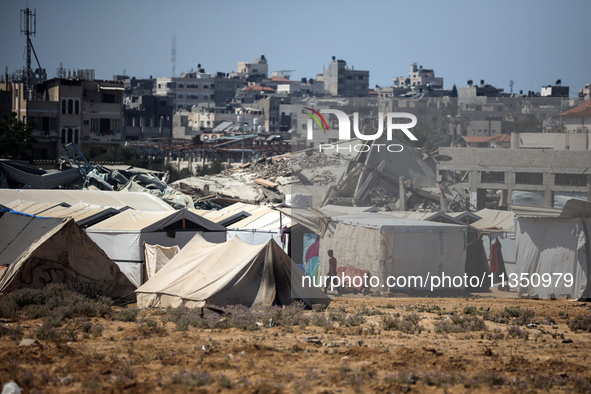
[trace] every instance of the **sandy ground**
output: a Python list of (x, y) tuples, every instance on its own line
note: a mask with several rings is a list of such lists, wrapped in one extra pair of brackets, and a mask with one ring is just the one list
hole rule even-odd
[[(77, 337), (75, 341), (62, 342), (38, 341), (30, 346), (18, 346), (20, 342), (7, 336), (0, 338), (0, 382), (15, 380), (27, 392), (222, 392), (272, 393), (289, 392), (341, 393), (358, 392), (491, 392), (586, 392), (591, 379), (588, 357), (591, 346), (591, 333), (575, 333), (568, 328), (567, 319), (590, 315), (590, 305), (568, 300), (536, 300), (514, 299), (515, 293), (494, 292), (487, 297), (469, 298), (386, 298), (351, 296), (335, 296), (329, 309), (345, 311), (351, 315), (364, 308), (366, 323), (353, 327), (284, 326), (264, 327), (251, 332), (238, 329), (213, 330), (191, 328), (187, 331), (176, 331), (173, 323), (146, 328), (137, 323), (92, 317), (93, 323), (105, 326), (101, 336)], [(486, 330), (447, 334), (435, 333), (435, 324), (450, 317), (449, 312), (462, 312), (468, 306), (480, 311), (502, 311), (506, 307), (519, 307), (534, 310), (536, 327), (520, 327), (525, 337), (509, 338), (507, 325), (486, 321)], [(415, 313), (420, 317), (421, 332), (384, 331), (384, 316), (404, 315)], [(22, 326), (27, 339), (42, 320), (8, 322)], [(143, 311), (139, 316), (160, 322), (162, 317), (153, 311)]]

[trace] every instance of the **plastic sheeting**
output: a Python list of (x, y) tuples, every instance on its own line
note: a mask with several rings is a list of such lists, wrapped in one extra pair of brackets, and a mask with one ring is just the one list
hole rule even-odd
[(5, 205), (16, 200), (21, 200), (45, 202), (65, 203), (72, 205), (79, 203), (83, 203), (99, 205), (107, 207), (129, 207), (133, 209), (148, 211), (175, 211), (172, 207), (160, 199), (148, 193), (124, 193), (113, 191), (63, 190), (28, 190), (0, 189), (0, 203)]
[[(516, 224), (517, 256), (517, 280), (521, 282), (518, 288), (518, 294), (524, 296), (544, 298), (564, 296), (578, 298), (582, 297), (587, 287), (589, 272), (586, 249), (587, 239), (585, 235), (585, 224), (580, 218), (566, 219), (544, 218), (519, 218)], [(572, 275), (572, 286), (568, 287), (564, 278), (565, 274)], [(544, 277), (551, 279), (549, 284), (543, 282)]]

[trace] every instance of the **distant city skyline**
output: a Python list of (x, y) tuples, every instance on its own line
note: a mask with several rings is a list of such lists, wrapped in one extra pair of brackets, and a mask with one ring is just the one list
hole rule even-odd
[[(85, 2), (70, 0), (43, 1), (39, 0), (0, 0), (3, 22), (0, 26), (0, 46), (2, 74), (6, 65), (10, 74), (25, 65), (25, 36), (20, 33), (20, 10), (28, 7), (37, 11), (37, 35), (31, 38), (41, 65), (52, 79), (61, 61), (66, 69), (95, 69), (97, 78), (111, 80), (114, 74), (126, 74), (140, 78), (172, 76), (172, 37), (176, 36), (176, 75), (197, 68), (198, 63), (210, 73), (236, 71), (238, 61), (252, 62), (263, 54), (268, 59), (269, 71), (294, 70), (291, 79), (314, 78), (330, 63), (332, 55), (357, 69), (370, 71), (370, 87), (392, 85), (392, 77), (407, 76), (412, 62), (435, 71), (435, 77), (444, 77), (444, 89), (466, 86), (466, 80), (482, 81), (510, 92), (509, 81), (514, 81), (513, 92), (540, 91), (541, 86), (553, 85), (558, 78), (570, 88), (570, 96), (576, 96), (579, 89), (591, 81), (591, 54), (585, 43), (590, 30), (587, 18), (591, 13), (591, 2), (583, 0), (550, 1), (546, 0), (498, 1), (394, 1), (284, 2), (262, 1), (174, 1), (165, 3), (148, 0)], [(33, 57), (33, 68), (38, 67)]]

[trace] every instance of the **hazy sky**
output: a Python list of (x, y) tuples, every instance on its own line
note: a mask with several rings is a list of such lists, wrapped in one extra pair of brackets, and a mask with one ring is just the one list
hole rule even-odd
[[(28, 6), (37, 11), (37, 34), (32, 41), (42, 66), (52, 78), (60, 62), (69, 69), (95, 68), (97, 78), (107, 79), (126, 70), (128, 75), (142, 77), (170, 76), (172, 72), (171, 54), (172, 38), (176, 34), (176, 74), (196, 68), (199, 62), (208, 72), (236, 70), (238, 61), (253, 61), (262, 54), (268, 59), (270, 71), (293, 70), (292, 79), (311, 78), (322, 71), (333, 55), (358, 69), (370, 70), (370, 87), (391, 85), (391, 77), (407, 75), (411, 63), (435, 70), (435, 76), (444, 78), (444, 87), (465, 86), (468, 79), (481, 80), (509, 91), (509, 81), (514, 80), (514, 91), (540, 90), (540, 86), (553, 84), (558, 79), (570, 87), (570, 96), (576, 96), (578, 89), (591, 82), (591, 49), (588, 42), (591, 35), (591, 1), (586, 0), (402, 1), (280, 1), (252, 1), (58, 0), (28, 0)], [(25, 36), (20, 33), (19, 10), (27, 7), (26, 0), (0, 0), (0, 66), (12, 72), (23, 67), (25, 60)]]

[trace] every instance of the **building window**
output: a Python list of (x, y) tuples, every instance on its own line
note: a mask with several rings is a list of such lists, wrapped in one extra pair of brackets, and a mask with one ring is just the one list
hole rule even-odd
[(504, 183), (504, 172), (483, 171), (482, 173), (481, 171), (481, 182), (484, 183)]
[(543, 173), (533, 173), (521, 172), (517, 172), (516, 175), (516, 183), (518, 184), (539, 185), (543, 185)]
[(63, 129), (61, 131), (61, 145), (66, 144), (66, 131), (67, 130)]
[(587, 174), (566, 174), (556, 173), (555, 176), (555, 185), (566, 186), (587, 186)]
[(73, 138), (73, 129), (71, 128), (68, 129), (67, 138), (67, 142), (70, 143), (72, 142)]
[(74, 142), (75, 144), (79, 144), (79, 129), (75, 129), (74, 132)]
[(80, 104), (79, 100), (76, 100), (75, 103), (75, 114), (79, 114), (80, 112)]
[(65, 98), (61, 103), (62, 103), (61, 113), (64, 114), (66, 114), (66, 108), (67, 106)]
[(68, 101), (68, 114), (73, 114), (73, 101), (74, 100), (70, 99)]
[(91, 120), (92, 124), (91, 127), (91, 131), (94, 132), (98, 132), (100, 129), (99, 124), (99, 120), (98, 118), (94, 118), (92, 119)]
[(119, 131), (119, 120), (117, 119), (111, 119), (110, 124), (110, 129), (112, 133), (118, 133)]

